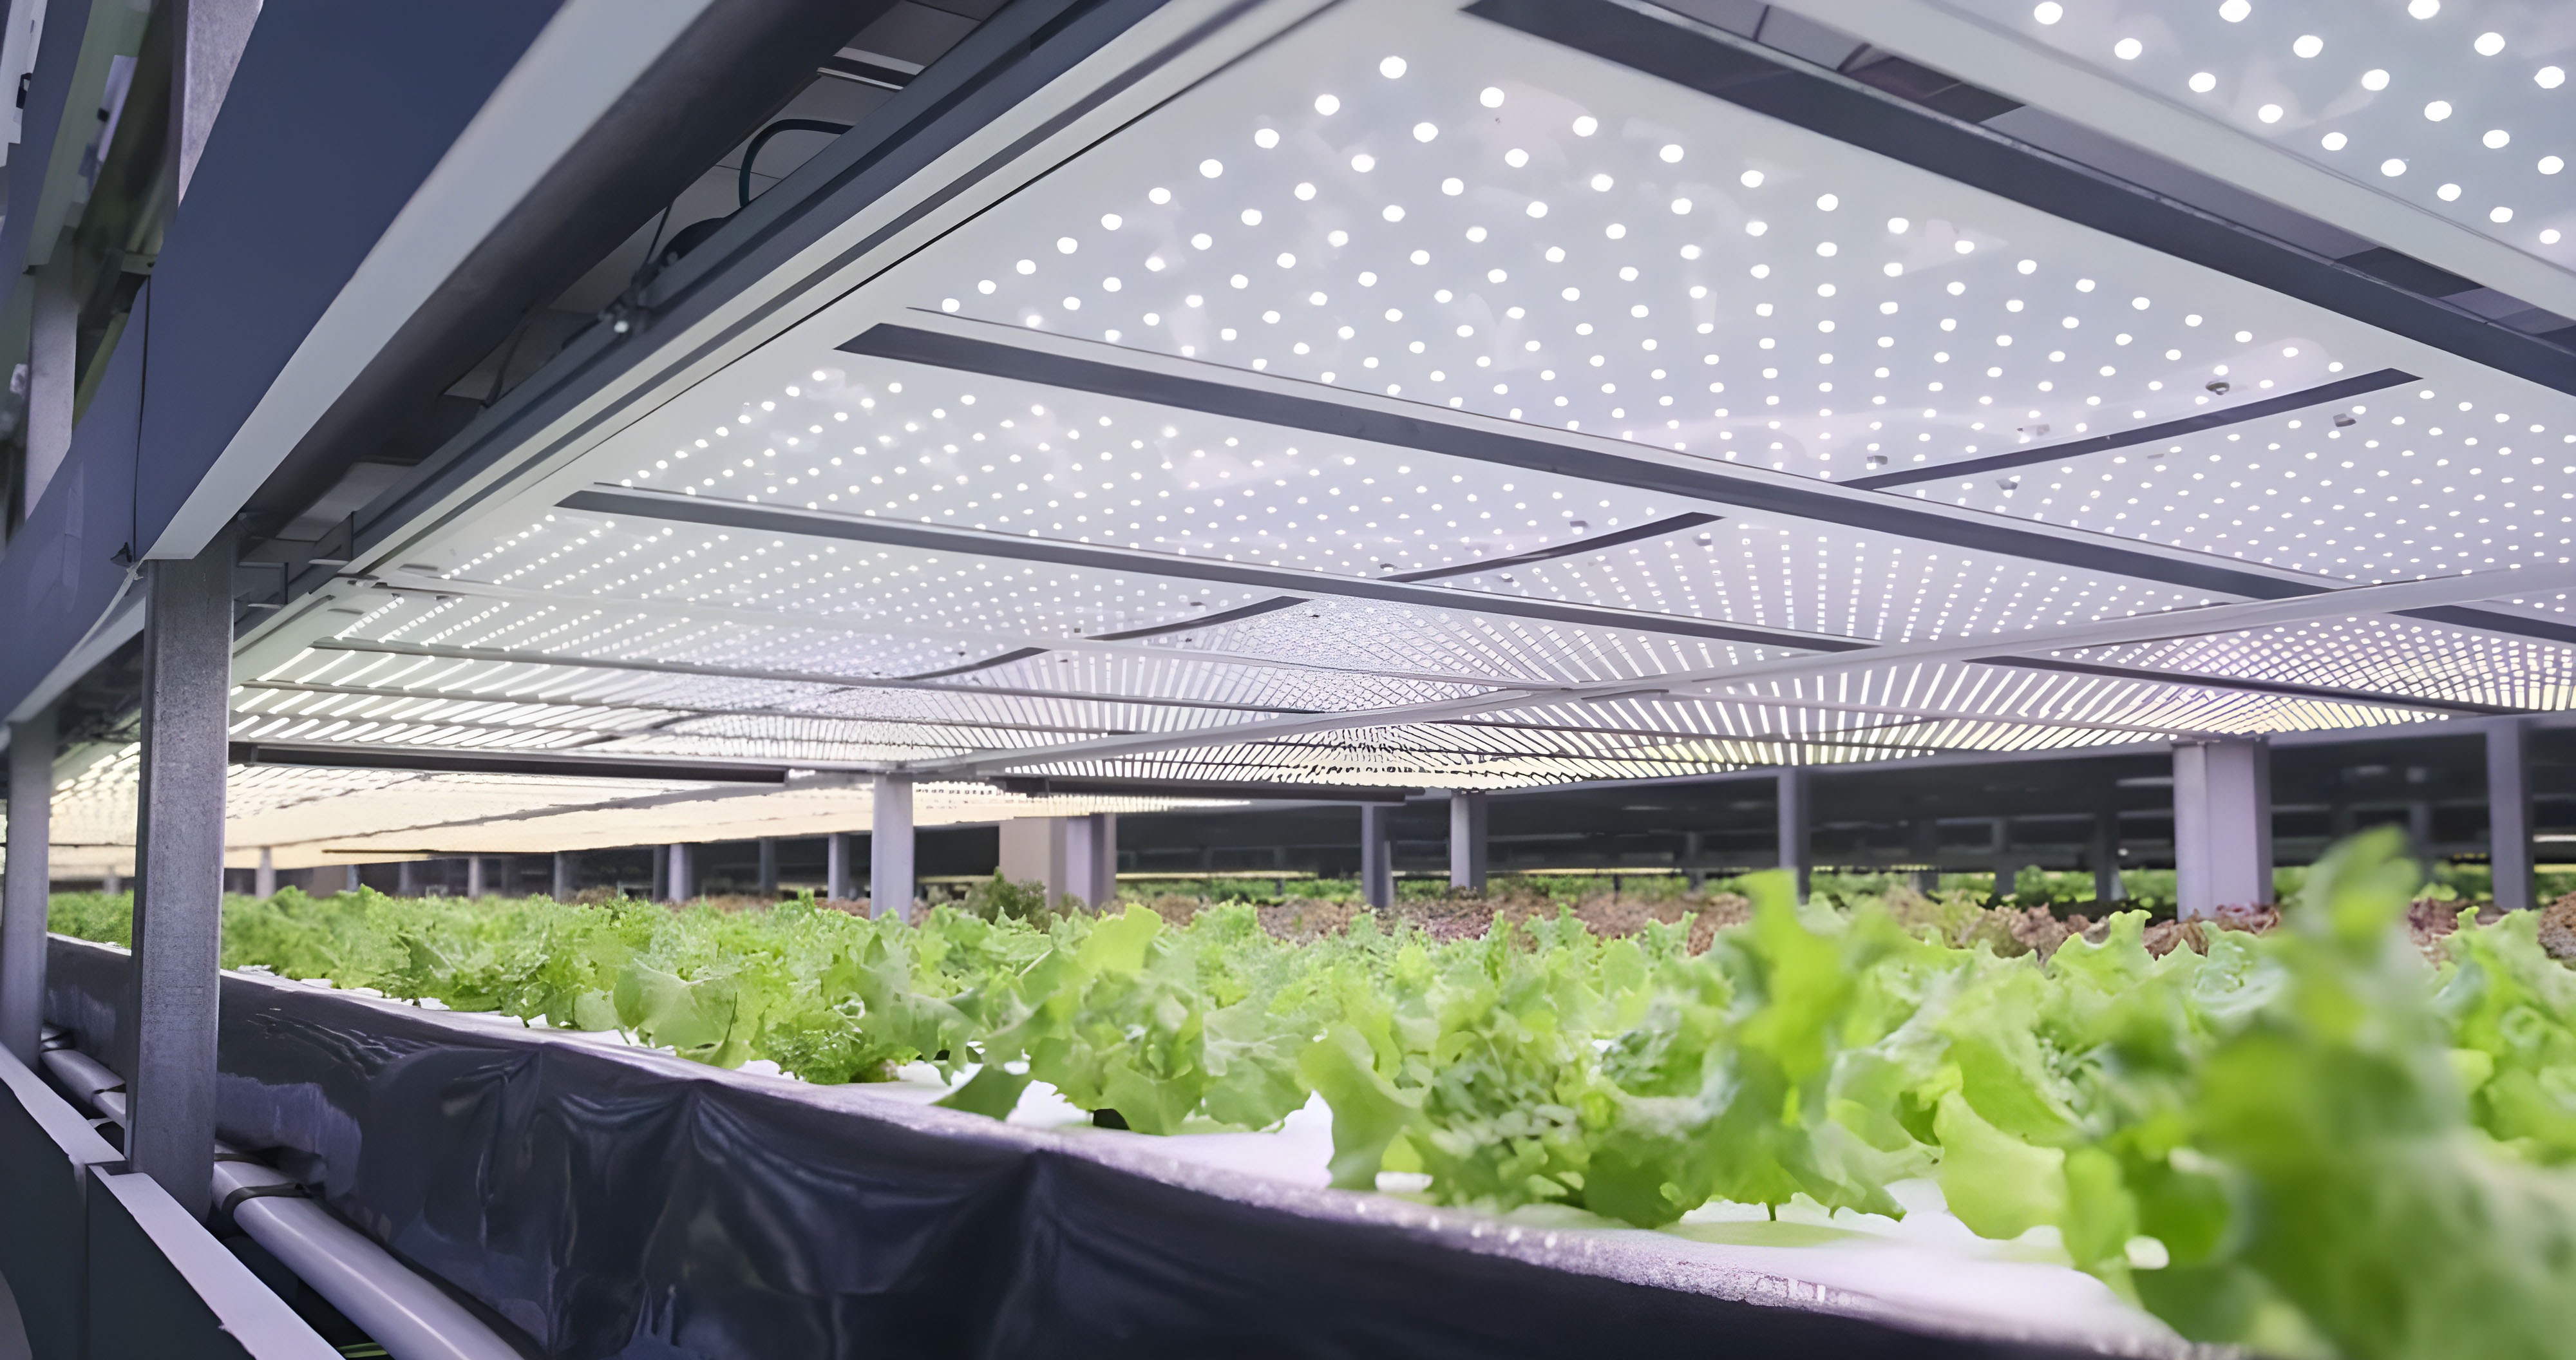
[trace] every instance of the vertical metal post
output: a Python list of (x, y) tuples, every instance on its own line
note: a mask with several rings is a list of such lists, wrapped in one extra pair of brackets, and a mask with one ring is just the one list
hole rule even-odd
[(2492, 896), (2496, 906), (2506, 911), (2525, 910), (2535, 906), (2531, 829), (2531, 803), (2527, 759), (2527, 729), (2524, 722), (2509, 720), (2488, 727), (2486, 735), (2486, 764)]
[(111, 868), (102, 873), (102, 894), (113, 896), (123, 891), (123, 880), (115, 869)]
[(396, 895), (406, 898), (420, 896), (419, 869), (420, 861), (405, 860), (398, 863)]
[(2222, 905), (2261, 905), (2273, 900), (2269, 789), (2269, 745), (2261, 740), (2229, 739), (2178, 743), (2174, 747), (2174, 807), (2178, 913), (2184, 920), (2208, 916)]
[(254, 875), (252, 895), (264, 899), (273, 897), (277, 890), (277, 872), (274, 864), (272, 848), (260, 847), (258, 854), (258, 860)]
[(1812, 872), (1810, 799), (1812, 786), (1810, 772), (1802, 767), (1783, 767), (1777, 775), (1778, 843), (1779, 867), (1792, 873), (1797, 900), (1804, 902), (1808, 895)]
[(2124, 895), (2121, 881), (2119, 857), (2120, 847), (2119, 820), (2117, 810), (2105, 807), (2096, 813), (2090, 850), (2095, 900), (2100, 903), (2120, 901)]
[(656, 844), (650, 848), (651, 866), (651, 880), (648, 895), (652, 901), (671, 901), (669, 868), (670, 864), (669, 846)]
[(361, 865), (354, 863), (345, 865), (343, 891), (353, 893), (360, 891), (362, 887)]
[(233, 535), (225, 532), (194, 560), (149, 562), (143, 664), (137, 875), (140, 890), (134, 924), (127, 1134), (125, 1148), (132, 1168), (150, 1175), (192, 1215), (205, 1215), (211, 1189), (231, 646)]
[(825, 897), (830, 900), (843, 901), (854, 900), (857, 896), (852, 874), (852, 838), (849, 833), (835, 832), (827, 836), (827, 856)]
[(552, 876), (549, 895), (555, 902), (568, 902), (575, 896), (578, 873), (578, 854), (572, 851), (557, 851), (552, 855)]
[[(1449, 797), (1449, 836), (1450, 884), (1455, 889), (1482, 893), (1486, 885), (1488, 837), (1488, 795), (1482, 791), (1452, 790)], [(1696, 835), (1690, 838), (1692, 851), (1696, 848)]]
[(76, 288), (71, 257), (67, 252), (37, 271), (32, 283), (29, 341), (23, 505), (31, 512), (67, 456), (72, 438), (77, 370), (77, 326), (83, 300)]
[(42, 1024), (50, 870), (49, 849), (56, 733), (55, 713), (50, 706), (10, 726), (6, 883), (0, 885), (0, 1049), (33, 1068)]
[(471, 855), (466, 858), (466, 896), (473, 899), (480, 899), (487, 895), (488, 886), (486, 880), (486, 857), (479, 855)]
[(698, 894), (701, 869), (695, 845), (684, 843), (672, 843), (667, 847), (666, 888), (665, 900), (677, 903), (690, 901)]
[(871, 870), (869, 888), (871, 916), (893, 915), (908, 919), (915, 892), (915, 859), (912, 775), (886, 772), (875, 777), (872, 794)]
[(762, 895), (775, 897), (779, 882), (777, 839), (773, 837), (762, 837), (757, 840), (758, 856), (758, 875), (756, 891)]
[(1391, 859), (1390, 821), (1393, 805), (1371, 803), (1361, 805), (1361, 885), (1367, 906), (1381, 910), (1391, 907), (1394, 899), (1394, 883)]
[(1089, 825), (1089, 867), (1088, 900), (1095, 910), (1106, 911), (1115, 908), (1117, 897), (1118, 813), (1104, 812), (1090, 815), (1086, 820)]
[(1681, 858), (1681, 866), (1690, 889), (1696, 891), (1704, 887), (1708, 874), (1702, 862), (1704, 853), (1702, 832), (1693, 831), (1683, 833), (1684, 843)]

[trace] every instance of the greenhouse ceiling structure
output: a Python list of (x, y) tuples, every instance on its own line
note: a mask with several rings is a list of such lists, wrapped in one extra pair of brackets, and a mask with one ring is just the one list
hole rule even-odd
[[(1005, 10), (876, 100), (845, 134), (779, 143), (759, 194), (647, 269), (687, 215), (669, 207), (604, 265), (633, 270), (549, 355), (485, 358), (491, 391), (466, 424), (407, 462), (365, 456), (368, 382), (461, 270), (595, 158), (617, 77), (542, 111), (559, 164), (493, 146), (539, 42), (459, 126), (240, 422), (183, 471), (155, 467), (156, 414), (120, 349), (81, 428), (120, 400), (144, 411), (133, 533), (81, 538), (83, 584), (13, 672), (23, 718), (140, 632), (142, 588), (93, 549), (175, 560), (234, 545), (229, 857), (284, 865), (821, 832), (867, 826), (884, 777), (903, 780), (920, 824), (1159, 807), (1308, 789), (1477, 790), (2549, 715), (2575, 699), (2576, 215), (2556, 138), (2568, 25), (2503, 35), (2320, 4), (2171, 15), (1981, 2), (1268, 1)], [(127, 720), (95, 724), (67, 766), (57, 864), (129, 870), (141, 752)]]

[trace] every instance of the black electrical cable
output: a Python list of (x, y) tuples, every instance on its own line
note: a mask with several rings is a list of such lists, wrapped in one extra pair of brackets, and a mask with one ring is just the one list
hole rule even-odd
[(802, 131), (839, 135), (851, 131), (851, 125), (811, 119), (782, 119), (765, 126), (748, 143), (740, 167), (738, 185), (739, 204), (748, 206), (753, 197), (751, 186), (754, 165), (761, 151), (774, 136), (785, 132)]

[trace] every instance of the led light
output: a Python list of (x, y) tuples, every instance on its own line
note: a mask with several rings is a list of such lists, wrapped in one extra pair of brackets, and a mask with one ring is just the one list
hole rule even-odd
[(2437, 197), (2445, 201), (2454, 201), (2458, 199), (2462, 191), (2460, 186), (2454, 183), (2445, 183), (2435, 190)]
[(2451, 104), (2442, 100), (2435, 100), (2427, 103), (2424, 108), (2423, 115), (2427, 120), (2437, 122), (2446, 120), (2453, 111)]
[(2320, 140), (2322, 147), (2329, 152), (2342, 150), (2348, 143), (2348, 139), (2344, 133), (2338, 131), (2326, 133)]
[(1577, 137), (1591, 137), (1598, 129), (1599, 125), (1598, 120), (1588, 115), (1576, 117), (1570, 128)]
[(2383, 176), (2394, 177), (2402, 175), (2408, 167), (2403, 159), (2391, 158), (2382, 162), (2379, 168)]
[(2559, 156), (2552, 155), (2541, 158), (2536, 167), (2539, 173), (2546, 175), (2553, 175), (2559, 173), (2564, 167), (2564, 162)]
[(2241, 22), (2250, 15), (2251, 5), (2248, 0), (2224, 0), (2218, 10), (2219, 16), (2225, 21), (2231, 23)]
[(1387, 79), (1401, 78), (1407, 71), (1407, 64), (1403, 58), (1396, 56), (1388, 56), (1379, 63), (1378, 69), (1380, 74)]
[(2192, 74), (2187, 83), (2190, 89), (2197, 93), (2208, 93), (2215, 89), (2217, 78), (2213, 73), (2203, 71)]
[(2062, 19), (2064, 12), (2062, 5), (2053, 0), (2044, 0), (2033, 9), (2033, 18), (2042, 25), (2054, 25)]
[(1417, 142), (1428, 143), (1434, 140), (1438, 135), (1439, 131), (1436, 125), (1426, 122), (1417, 123), (1411, 130), (1414, 138)]
[(2267, 124), (2279, 122), (2285, 112), (2279, 104), (2265, 104), (2258, 109), (2257, 116), (2260, 121)]
[(1200, 161), (1198, 168), (1199, 172), (1204, 178), (1215, 179), (1223, 173), (1223, 166), (1221, 162), (1213, 158)]
[(1500, 88), (1488, 86), (1480, 92), (1479, 101), (1482, 106), (1488, 108), (1498, 108), (1505, 102), (1505, 94)]
[(2540, 68), (2534, 75), (2534, 82), (2543, 89), (2556, 89), (2565, 81), (2565, 74), (2562, 68), (2552, 65)]
[(2320, 54), (2324, 46), (2323, 39), (2317, 35), (2310, 34), (2301, 36), (2294, 40), (2292, 47), (2294, 54), (2302, 58), (2314, 58)]
[(2441, 7), (2440, 0), (2411, 0), (2407, 7), (2409, 15), (2419, 20), (2427, 20), (2438, 14)]
[(1685, 153), (1683, 148), (1676, 144), (1667, 144), (1660, 149), (1658, 158), (1667, 163), (1677, 163), (1683, 159)]
[(2501, 52), (2506, 44), (2504, 37), (2500, 33), (2491, 31), (2479, 35), (2473, 42), (2472, 46), (2480, 55), (2493, 56)]
[(2359, 80), (2365, 90), (2376, 91), (2386, 89), (2390, 82), (2390, 74), (2384, 69), (2375, 68), (2365, 72)]
[(1318, 113), (1325, 116), (1330, 116), (1336, 113), (1340, 106), (1340, 102), (1336, 96), (1329, 94), (1318, 95), (1314, 101), (1313, 106)]
[(2499, 206), (2490, 210), (2488, 217), (2492, 223), (2503, 224), (2511, 221), (2513, 216), (2513, 209), (2503, 206)]
[(1745, 188), (1759, 188), (1763, 183), (1765, 178), (1762, 172), (1755, 170), (1748, 170), (1739, 175), (1739, 181)]
[(2134, 60), (2143, 53), (2142, 43), (2135, 36), (2118, 40), (2113, 49), (2114, 55), (2121, 60)]
[(2492, 129), (2482, 135), (2482, 144), (2489, 149), (2500, 149), (2508, 145), (2511, 139), (2509, 132), (2503, 129)]

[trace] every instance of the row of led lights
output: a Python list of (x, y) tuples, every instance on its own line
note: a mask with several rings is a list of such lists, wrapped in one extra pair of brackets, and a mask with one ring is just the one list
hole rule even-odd
[[(2540, 67), (2531, 76), (2538, 89), (2553, 90), (2565, 84), (2567, 72), (2555, 64)], [(2314, 59), (2325, 50), (2324, 38), (2307, 33), (2295, 39), (2290, 48), (2301, 59)], [(2482, 56), (2499, 55), (2508, 44), (2502, 34), (2492, 31), (2477, 36), (2471, 47)], [(2359, 76), (2360, 88), (2375, 93), (2387, 89), (2393, 80), (2389, 70), (2374, 67)], [(2146, 50), (2137, 37), (2123, 37), (2113, 45), (2113, 55), (2123, 61), (2136, 60)], [(2214, 93), (2220, 81), (2212, 71), (2194, 72), (2185, 83), (2194, 94)], [(2423, 117), (2434, 123), (2446, 121), (2456, 112), (2450, 100), (2433, 99), (2423, 107)], [(2220, 18), (2239, 23), (2252, 13), (2249, 0), (2228, 0), (2219, 7)], [(2063, 6), (2052, 0), (2036, 5), (2032, 15), (2042, 25), (2053, 25), (2064, 17)], [(2501, 127), (2486, 130), (2478, 140), (2488, 150), (2501, 150), (2512, 142), (2512, 132)], [(2257, 119), (2266, 125), (2281, 122), (2287, 111), (2278, 103), (2266, 103), (2255, 110)], [(2320, 137), (2320, 146), (2329, 153), (2343, 150), (2350, 142), (2344, 131), (2328, 131)], [(2403, 176), (2410, 167), (2404, 158), (2388, 157), (2377, 168), (2387, 179)], [(2557, 175), (2567, 162), (2557, 154), (2542, 155), (2535, 167), (2541, 175)], [(2440, 9), (2437, 0), (2414, 0), (2409, 12), (2419, 19), (2430, 19)], [(2511, 206), (2498, 204), (2488, 209), (2488, 221), (2500, 225), (2510, 223), (2516, 214)], [(2463, 191), (2457, 183), (2445, 182), (2434, 191), (2445, 202), (2457, 201)], [(2554, 227), (2541, 229), (2536, 238), (2544, 245), (2555, 245), (2563, 238), (2560, 230)]]

